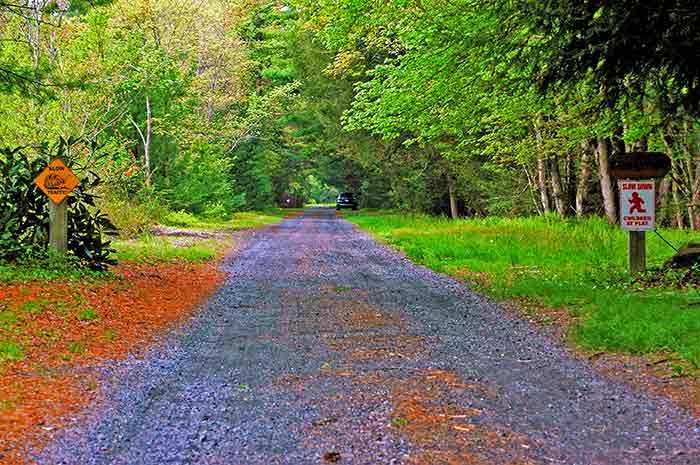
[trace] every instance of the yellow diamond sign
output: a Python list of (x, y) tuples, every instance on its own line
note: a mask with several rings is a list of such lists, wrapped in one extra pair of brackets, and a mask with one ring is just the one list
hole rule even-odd
[(66, 166), (62, 160), (58, 159), (54, 159), (36, 178), (34, 182), (49, 198), (54, 204), (60, 204), (80, 182), (76, 175)]

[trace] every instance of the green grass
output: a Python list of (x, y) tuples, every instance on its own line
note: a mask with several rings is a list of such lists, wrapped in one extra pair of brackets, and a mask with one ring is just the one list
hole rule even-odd
[(72, 354), (80, 354), (84, 352), (85, 352), (85, 344), (82, 342), (72, 342), (67, 345), (67, 351)]
[(4, 325), (10, 325), (16, 323), (18, 320), (18, 316), (14, 312), (7, 310), (3, 311), (0, 311), (0, 328)]
[(164, 224), (170, 226), (203, 229), (239, 230), (277, 223), (287, 215), (300, 211), (300, 209), (288, 209), (276, 208), (263, 211), (240, 212), (232, 214), (231, 218), (226, 220), (201, 218), (186, 212), (173, 212), (165, 216), (164, 220)]
[(6, 263), (0, 262), (0, 283), (65, 280), (63, 281), (81, 281), (98, 279), (105, 276), (105, 273), (83, 269), (70, 265), (57, 266), (43, 260), (21, 263)]
[[(117, 251), (115, 258), (119, 261), (168, 261), (181, 260), (193, 262), (201, 262), (211, 260), (217, 257), (226, 246), (225, 240), (189, 238), (156, 237), (146, 234), (135, 240), (115, 240), (113, 245)], [(164, 221), (165, 225), (187, 229), (227, 231), (243, 230), (265, 225), (277, 223), (285, 216), (298, 211), (293, 209), (273, 209), (262, 212), (241, 212), (233, 214), (231, 220), (209, 220), (200, 218), (185, 212), (177, 212), (169, 214)]]
[[(600, 219), (562, 221), (558, 219), (541, 217), (511, 219), (495, 218), (452, 221), (442, 218), (386, 212), (363, 211), (344, 214), (347, 218), (379, 239), (406, 253), (408, 257), (437, 271), (463, 277), (460, 271), (487, 273), (491, 284), (483, 290), (500, 299), (519, 297), (536, 298), (546, 305), (568, 308), (581, 319), (571, 338), (580, 346), (593, 349), (639, 353), (662, 351), (675, 351), (696, 366), (700, 366), (700, 291), (695, 288), (674, 288), (672, 279), (663, 287), (650, 287), (647, 279), (634, 279), (626, 273), (626, 233)], [(648, 259), (650, 267), (658, 267), (675, 252), (652, 233), (647, 235)], [(663, 230), (662, 234), (672, 243), (678, 246), (690, 241), (700, 241), (700, 234), (674, 230)]]
[(0, 363), (7, 361), (12, 361), (21, 360), (24, 356), (22, 348), (17, 344), (13, 342), (9, 341), (0, 341)]
[(31, 300), (27, 301), (20, 305), (18, 309), (22, 312), (33, 314), (38, 314), (43, 313), (49, 303), (49, 301), (42, 299), (38, 300)]
[(222, 248), (221, 243), (213, 240), (206, 240), (198, 241), (191, 245), (184, 246), (174, 245), (171, 239), (164, 237), (156, 237), (147, 235), (137, 240), (125, 241), (114, 241), (113, 245), (117, 251), (115, 258), (119, 261), (171, 261), (180, 260), (194, 262), (201, 262), (214, 259)]
[(99, 315), (95, 309), (89, 308), (88, 309), (84, 309), (79, 311), (77, 315), (77, 320), (86, 322), (93, 321), (99, 319)]

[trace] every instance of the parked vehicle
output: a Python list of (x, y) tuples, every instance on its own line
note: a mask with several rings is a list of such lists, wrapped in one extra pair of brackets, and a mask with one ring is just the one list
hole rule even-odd
[(352, 210), (358, 210), (358, 198), (352, 193), (344, 192), (346, 193), (340, 193), (337, 198), (336, 203), (336, 210), (340, 210), (343, 208), (352, 208)]

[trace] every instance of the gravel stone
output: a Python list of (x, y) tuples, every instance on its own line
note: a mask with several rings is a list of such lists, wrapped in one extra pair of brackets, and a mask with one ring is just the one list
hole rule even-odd
[[(391, 421), (394, 407), (387, 383), (362, 383), (358, 377), (343, 377), (344, 370), (367, 374), (382, 373), (385, 379), (406, 380), (414, 370), (439, 369), (456, 373), (467, 383), (475, 383), (494, 394), (454, 395), (450, 402), (482, 411), (476, 422), (503, 436), (524, 435), (533, 445), (527, 456), (531, 463), (584, 464), (700, 464), (700, 423), (666, 400), (646, 396), (631, 387), (600, 376), (556, 341), (495, 303), (450, 278), (415, 265), (400, 254), (377, 243), (327, 209), (314, 209), (251, 235), (222, 265), (230, 278), (188, 324), (165, 335), (145, 356), (110, 365), (102, 374), (106, 386), (104, 399), (68, 428), (57, 433), (52, 443), (32, 457), (41, 464), (242, 464), (408, 464), (421, 452), (421, 445), (412, 443)], [(361, 337), (396, 339), (410, 336), (421, 343), (402, 348), (411, 355), (361, 358), (345, 356), (335, 345)], [(328, 318), (328, 309), (347, 301), (353, 299), (370, 320), (376, 308), (376, 327), (367, 327), (338, 313), (336, 320)], [(506, 449), (488, 448), (481, 452), (489, 463), (506, 463), (514, 458)]]

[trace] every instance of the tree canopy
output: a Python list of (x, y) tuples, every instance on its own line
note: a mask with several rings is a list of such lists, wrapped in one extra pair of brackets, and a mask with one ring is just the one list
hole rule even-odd
[(368, 0), (293, 0), (288, 3), (259, 0), (186, 0), (38, 1), (0, 2), (0, 143), (6, 146), (29, 145), (72, 135), (102, 142), (100, 153), (83, 153), (84, 162), (106, 178), (105, 202), (157, 203), (168, 209), (215, 215), (241, 209), (331, 201), (338, 191), (359, 191), (364, 204), (454, 215), (518, 215), (555, 213), (560, 216), (604, 214), (613, 222), (617, 216), (616, 186), (608, 170), (614, 152), (653, 149), (669, 153), (674, 159), (673, 172), (660, 186), (663, 222), (700, 228), (700, 129), (696, 120), (699, 104), (698, 11), (689, 0), (613, 1), (453, 0), (403, 0), (385, 3)]

